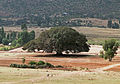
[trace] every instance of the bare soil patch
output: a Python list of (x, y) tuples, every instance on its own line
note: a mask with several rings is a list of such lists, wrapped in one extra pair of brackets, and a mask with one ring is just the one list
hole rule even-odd
[(120, 66), (115, 67), (110, 69), (108, 69), (104, 71), (109, 71), (120, 72)]
[(85, 53), (87, 52), (83, 52), (78, 54), (74, 54), (62, 56), (56, 56), (54, 55), (53, 57), (53, 53), (34, 53), (22, 52), (20, 48), (10, 51), (2, 53), (0, 53), (0, 66), (9, 66), (9, 65), (14, 63), (19, 64), (23, 63), (22, 62), (22, 58), (25, 57), (26, 61), (26, 64), (31, 61), (35, 61), (37, 62), (41, 60), (47, 62), (48, 62), (54, 65), (61, 65), (67, 67), (72, 67), (77, 68), (75, 67), (80, 68), (80, 67), (92, 69), (101, 68), (109, 65), (116, 64), (120, 63), (119, 50), (118, 52), (118, 56), (115, 57), (112, 62), (110, 62), (99, 57), (98, 54), (101, 49), (102, 51), (102, 47), (101, 46), (93, 45), (92, 45), (89, 52)]

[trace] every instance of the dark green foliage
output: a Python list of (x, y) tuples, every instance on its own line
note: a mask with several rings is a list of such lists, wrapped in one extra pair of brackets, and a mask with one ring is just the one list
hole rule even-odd
[[(35, 39), (35, 32), (34, 31), (28, 32), (25, 30), (22, 32), (18, 33), (18, 38), (15, 40), (13, 40), (12, 45), (15, 46), (21, 46), (25, 44), (31, 40)], [(32, 46), (30, 46), (31, 48), (29, 49), (34, 50)]]
[(35, 69), (40, 68), (63, 68), (61, 65), (57, 66), (55, 66), (49, 63), (45, 63), (44, 61), (34, 62), (36, 61), (31, 61), (30, 60), (29, 65), (23, 64), (11, 64), (10, 67), (19, 68), (31, 68)]
[(103, 58), (104, 58), (104, 52), (102, 51), (100, 51), (100, 57)]
[(25, 58), (22, 58), (22, 63), (24, 64), (26, 60)]
[(119, 29), (119, 24), (115, 22), (113, 24), (111, 19), (110, 21), (109, 19), (108, 24), (108, 28), (109, 28)]
[(118, 49), (119, 44), (115, 41), (117, 40), (111, 39), (113, 40), (109, 40), (105, 41), (104, 46), (103, 44), (103, 48), (105, 52), (105, 53), (102, 52), (100, 53), (102, 58), (107, 59), (109, 59), (109, 61), (112, 61), (112, 58), (115, 56), (116, 52)]
[(2, 40), (2, 44), (7, 45), (9, 44), (9, 40), (7, 38), (3, 38)]
[(108, 28), (112, 28), (112, 20), (109, 20), (108, 23), (107, 27), (108, 25)]
[(21, 26), (21, 30), (24, 30), (22, 31), (27, 30), (27, 25), (26, 24), (22, 24)]
[(29, 64), (32, 65), (36, 65), (38, 63), (34, 61), (30, 61)]
[(4, 28), (3, 26), (0, 30), (0, 43), (2, 43), (3, 39), (6, 41), (6, 34), (4, 30)]
[[(120, 2), (119, 0), (83, 0), (47, 0), (19, 0), (21, 1), (15, 0), (10, 0), (12, 1), (5, 0), (1, 0), (0, 3), (1, 12), (0, 13), (1, 17), (12, 18), (21, 18), (16, 21), (10, 20), (12, 21), (9, 21), (10, 19), (6, 20), (4, 20), (0, 19), (0, 25), (20, 25), (25, 23), (25, 24), (29, 23), (30, 24), (37, 24), (40, 26), (45, 26), (43, 27), (50, 26), (62, 26), (66, 25), (66, 24), (65, 20), (68, 19), (70, 20), (72, 18), (84, 18), (88, 17), (95, 18), (107, 19), (114, 18), (119, 18), (120, 16), (119, 6)], [(82, 25), (77, 23), (79, 23), (80, 22), (74, 23), (76, 22), (70, 22), (72, 23), (67, 25), (69, 26), (73, 26)], [(90, 25), (91, 27), (91, 24), (87, 24)]]
[(51, 28), (50, 30), (46, 30), (46, 31), (41, 33), (39, 37), (39, 38), (36, 39), (36, 40), (29, 42), (23, 46), (23, 49), (30, 49), (31, 47), (32, 46), (37, 49), (42, 50), (44, 50), (46, 52), (51, 52), (56, 51), (58, 55), (59, 54), (62, 54), (63, 51), (76, 53), (84, 51), (87, 51), (85, 52), (89, 51), (89, 47), (87, 43), (86, 44), (87, 40), (85, 35), (81, 34), (75, 30), (71, 28), (63, 27), (58, 27), (56, 28)]
[[(45, 15), (49, 15), (60, 14), (64, 16), (85, 17), (93, 17), (106, 18), (110, 18), (119, 17), (119, 13), (120, 14), (118, 10), (119, 10), (119, 5), (120, 1), (118, 0), (88, 0), (90, 1), (82, 0), (51, 0), (53, 1), (45, 0), (23, 0), (17, 1), (19, 0), (13, 0), (9, 2), (8, 0), (2, 0), (0, 3), (1, 13), (0, 15), (5, 16), (7, 15), (8, 17), (12, 16), (20, 18), (18, 17), (26, 17), (32, 19), (32, 16), (35, 16), (35, 14), (38, 14), (39, 16), (44, 14)], [(24, 20), (24, 24), (25, 22), (27, 20)], [(11, 12), (12, 10), (12, 14)], [(4, 13), (6, 14), (3, 14)]]
[(19, 64), (11, 64), (10, 67), (19, 68), (29, 68), (29, 66), (24, 64), (25, 65)]
[(58, 68), (64, 68), (64, 67), (60, 65), (58, 65), (54, 67)]
[(29, 51), (33, 51), (34, 52), (36, 48), (35, 44), (36, 46), (36, 42), (33, 40), (24, 45), (23, 50), (29, 49), (27, 50)]
[(35, 31), (31, 31), (29, 34), (29, 40), (31, 40), (35, 39)]
[(119, 29), (119, 24), (115, 22), (112, 26), (112, 28), (117, 29)]
[(49, 63), (45, 63), (45, 66), (48, 68), (53, 68), (55, 66)]
[(44, 65), (46, 63), (44, 61), (40, 61), (36, 64), (39, 65)]

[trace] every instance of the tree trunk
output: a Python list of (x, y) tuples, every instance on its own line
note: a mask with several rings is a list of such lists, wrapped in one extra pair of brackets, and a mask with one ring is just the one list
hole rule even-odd
[(109, 58), (110, 63), (112, 60), (112, 58)]
[(55, 54), (59, 55), (62, 55), (62, 52), (58, 52)]

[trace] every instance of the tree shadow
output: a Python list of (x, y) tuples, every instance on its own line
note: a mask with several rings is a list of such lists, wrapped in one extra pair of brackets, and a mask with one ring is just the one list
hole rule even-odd
[(63, 54), (59, 55), (55, 54), (48, 54), (44, 55), (38, 55), (34, 57), (50, 57), (54, 58), (52, 57), (63, 58), (76, 58), (89, 57), (93, 57), (95, 55), (90, 55), (78, 54)]

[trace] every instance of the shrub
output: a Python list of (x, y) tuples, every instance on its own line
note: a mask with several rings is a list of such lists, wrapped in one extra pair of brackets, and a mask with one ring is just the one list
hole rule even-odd
[(39, 65), (44, 65), (46, 63), (44, 61), (40, 61), (36, 64)]
[(46, 68), (48, 67), (44, 64), (45, 65), (38, 65), (37, 68)]
[(102, 58), (104, 58), (104, 52), (102, 51), (100, 51), (100, 55), (98, 55)]
[(109, 61), (112, 61), (112, 59), (115, 55), (116, 53), (117, 55), (116, 51), (117, 51), (119, 46), (118, 42), (115, 41), (117, 40), (112, 39), (110, 40), (106, 40), (103, 46), (104, 52), (106, 53), (101, 52), (102, 56), (102, 58), (107, 59), (105, 60), (109, 59)]
[(11, 64), (10, 67), (17, 67), (17, 64)]
[(34, 61), (30, 61), (29, 64), (32, 65), (36, 65), (38, 63)]
[(28, 68), (32, 68), (35, 69), (36, 67), (36, 65), (29, 65)]
[(53, 68), (55, 66), (49, 63), (45, 63), (45, 66), (49, 68)]
[(60, 65), (58, 65), (54, 67), (58, 68), (62, 68), (64, 67)]
[(19, 64), (11, 64), (10, 67), (19, 68), (28, 68), (28, 65), (23, 64), (25, 65)]

